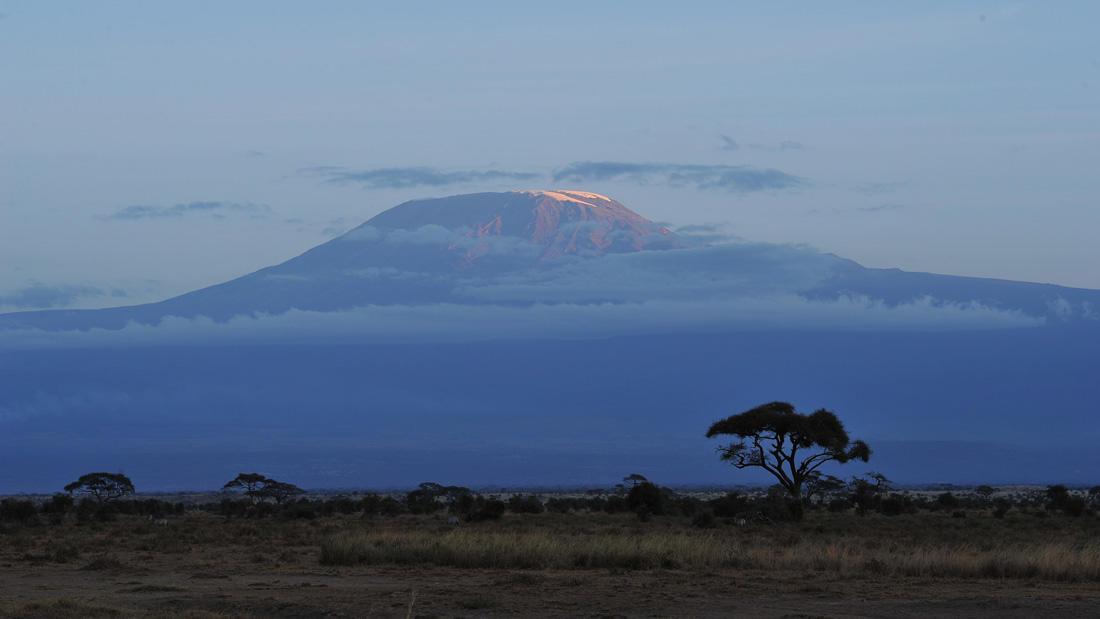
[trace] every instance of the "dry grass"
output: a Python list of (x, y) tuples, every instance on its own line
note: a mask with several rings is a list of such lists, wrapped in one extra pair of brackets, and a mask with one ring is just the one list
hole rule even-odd
[[(840, 596), (861, 600), (858, 614), (877, 616), (979, 612), (994, 618), (1039, 616), (1053, 608), (1066, 615), (1093, 616), (1100, 601), (1100, 517), (1067, 518), (1019, 510), (1002, 519), (973, 509), (964, 519), (944, 513), (922, 513), (891, 517), (811, 512), (805, 522), (739, 526), (723, 520), (714, 529), (694, 529), (689, 518), (655, 517), (643, 523), (631, 514), (509, 514), (499, 521), (447, 525), (444, 515), (388, 517), (328, 516), (311, 520), (239, 520), (195, 512), (175, 519), (166, 527), (151, 526), (142, 519), (122, 517), (113, 522), (0, 529), (0, 617), (118, 617), (177, 616), (207, 619), (247, 616), (528, 616), (533, 615), (754, 616), (771, 607), (798, 616), (835, 615)], [(339, 567), (317, 568), (319, 559)], [(399, 565), (381, 570), (364, 565)]]
[(1049, 541), (1025, 544), (1006, 544), (994, 547), (967, 544), (868, 544), (864, 539), (849, 537), (827, 540), (811, 537), (796, 537), (789, 539), (684, 530), (635, 532), (599, 532), (565, 535), (543, 530), (495, 531), (477, 529), (440, 531), (414, 530), (364, 530), (339, 533), (321, 542), (321, 562), (331, 565), (382, 564), (447, 566), (465, 568), (564, 569), (591, 568), (711, 570), (729, 568), (813, 571), (855, 576), (888, 574), (920, 577), (1007, 578), (1031, 578), (1059, 581), (1100, 581), (1100, 542), (1077, 543)]

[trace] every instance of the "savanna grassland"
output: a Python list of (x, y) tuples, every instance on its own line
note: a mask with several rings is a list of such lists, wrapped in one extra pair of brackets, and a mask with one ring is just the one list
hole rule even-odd
[(323, 502), (306, 502), (267, 510), (181, 509), (155, 516), (115, 512), (106, 517), (51, 514), (23, 524), (5, 524), (0, 535), (0, 613), (7, 617), (252, 616), (442, 617), (463, 616), (958, 616), (1085, 616), (1100, 613), (1100, 518), (1090, 513), (1071, 516), (1040, 505), (998, 512), (981, 506), (915, 509), (889, 515), (875, 511), (809, 509), (801, 521), (753, 518), (576, 510), (524, 514), (524, 508), (457, 520), (442, 510), (431, 513), (381, 513), (350, 502), (329, 510)]

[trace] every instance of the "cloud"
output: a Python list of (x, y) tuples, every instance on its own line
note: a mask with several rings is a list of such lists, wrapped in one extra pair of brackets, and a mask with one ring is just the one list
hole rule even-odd
[(198, 201), (165, 206), (135, 205), (124, 207), (103, 218), (109, 220), (130, 220), (172, 218), (177, 218), (192, 215), (208, 215), (218, 218), (222, 218), (229, 214), (240, 214), (255, 217), (263, 217), (270, 213), (270, 208), (266, 205), (217, 201)]
[(1041, 326), (1043, 319), (977, 304), (947, 303), (928, 298), (892, 305), (862, 296), (844, 296), (829, 300), (812, 300), (798, 295), (782, 293), (745, 298), (706, 301), (661, 299), (626, 303), (546, 303), (531, 305), (472, 305), (449, 303), (414, 305), (367, 306), (336, 312), (293, 310), (281, 314), (240, 316), (219, 323), (204, 317), (189, 319), (169, 316), (155, 326), (132, 323), (120, 330), (46, 331), (29, 329), (4, 332), (1, 349), (60, 348), (91, 346), (120, 347), (162, 344), (197, 345), (260, 342), (374, 341), (475, 341), (488, 339), (575, 338), (664, 333), (711, 333), (753, 329), (834, 329), (860, 331), (891, 330), (968, 330)]
[(728, 136), (723, 134), (719, 134), (718, 136), (722, 143), (719, 149), (726, 151), (734, 151), (739, 150), (740, 146), (737, 141), (732, 138)]
[(673, 230), (677, 236), (693, 245), (714, 245), (733, 242), (743, 242), (744, 238), (732, 233), (730, 223), (707, 223), (705, 224), (694, 224), (679, 226), (666, 226)]
[[(439, 187), (482, 184), (508, 185), (518, 181), (535, 181), (549, 178), (555, 182), (621, 181), (642, 184), (662, 184), (675, 187), (693, 187), (698, 189), (748, 192), (787, 189), (808, 185), (806, 180), (779, 170), (741, 165), (707, 165), (663, 163), (597, 162), (572, 162), (550, 174), (535, 172), (488, 169), (448, 171), (430, 167), (400, 167), (357, 170), (332, 166), (325, 166), (299, 169), (298, 174), (321, 177), (328, 184), (356, 184), (368, 189), (403, 189), (419, 187)], [(727, 136), (719, 136), (727, 141), (725, 149), (732, 150), (737, 143)]]
[(472, 170), (446, 171), (430, 167), (400, 167), (363, 170), (353, 170), (336, 167), (316, 167), (299, 170), (304, 174), (320, 176), (330, 183), (339, 184), (358, 184), (367, 189), (398, 189), (420, 187), (441, 187), (446, 186), (533, 180), (543, 178), (544, 174), (531, 172), (496, 170)]
[(671, 163), (585, 162), (574, 162), (555, 172), (552, 180), (559, 182), (627, 181), (642, 184), (662, 184), (675, 187), (688, 186), (704, 190), (722, 190), (742, 193), (797, 188), (808, 183), (803, 179), (775, 169), (762, 169), (749, 166), (675, 164)]
[(60, 308), (69, 307), (82, 298), (108, 296), (118, 298), (128, 296), (125, 291), (115, 289), (107, 291), (97, 287), (84, 285), (47, 285), (40, 283), (34, 283), (29, 286), (6, 293), (0, 293), (0, 307), (6, 307), (24, 310)]

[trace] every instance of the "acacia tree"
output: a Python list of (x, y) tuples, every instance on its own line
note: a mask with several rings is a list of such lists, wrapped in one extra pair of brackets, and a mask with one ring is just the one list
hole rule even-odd
[(305, 493), (302, 489), (293, 484), (276, 480), (257, 473), (240, 473), (237, 477), (223, 485), (223, 490), (243, 490), (245, 495), (250, 499), (253, 504), (268, 498), (272, 499), (279, 504), (291, 497)]
[(108, 503), (134, 493), (135, 489), (131, 480), (123, 474), (119, 473), (93, 472), (83, 475), (77, 480), (65, 486), (64, 490), (69, 493), (90, 496), (101, 504)]
[(245, 495), (254, 503), (261, 497), (260, 492), (265, 485), (271, 481), (266, 476), (256, 473), (240, 473), (237, 477), (223, 485), (223, 490), (243, 490)]
[(845, 463), (851, 460), (868, 461), (871, 454), (869, 446), (861, 440), (851, 441), (843, 425), (834, 413), (822, 408), (809, 415), (798, 413), (791, 404), (784, 402), (771, 402), (716, 422), (708, 430), (706, 437), (733, 436), (736, 440), (718, 448), (721, 458), (739, 469), (754, 467), (763, 469), (774, 476), (791, 497), (800, 502), (805, 481), (814, 477), (820, 467), (829, 462)]
[(265, 498), (268, 497), (272, 498), (277, 504), (281, 504), (291, 497), (303, 494), (304, 490), (291, 483), (283, 482), (271, 479), (268, 479), (265, 485), (260, 491), (260, 495)]

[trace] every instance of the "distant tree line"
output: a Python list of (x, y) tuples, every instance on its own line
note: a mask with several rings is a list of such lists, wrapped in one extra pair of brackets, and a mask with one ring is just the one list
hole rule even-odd
[(848, 480), (824, 477), (812, 479), (799, 507), (793, 509), (788, 490), (779, 484), (764, 492), (746, 493), (732, 492), (706, 499), (677, 492), (654, 483), (637, 473), (626, 477), (623, 484), (609, 491), (595, 491), (577, 496), (539, 496), (531, 494), (496, 495), (479, 493), (465, 487), (426, 482), (406, 494), (376, 494), (307, 498), (299, 493), (262, 498), (256, 485), (250, 497), (246, 486), (230, 486), (228, 495), (217, 501), (188, 505), (151, 498), (84, 493), (60, 493), (40, 502), (11, 498), (0, 501), (0, 526), (56, 526), (70, 519), (78, 524), (113, 520), (121, 515), (138, 516), (160, 521), (195, 510), (228, 518), (261, 519), (310, 519), (340, 515), (373, 518), (442, 515), (456, 522), (495, 521), (510, 513), (519, 515), (604, 513), (630, 515), (644, 521), (656, 518), (687, 518), (697, 528), (795, 521), (806, 511), (825, 511), (863, 515), (899, 516), (920, 511), (939, 512), (962, 518), (969, 512), (984, 512), (1001, 519), (1013, 509), (1039, 517), (1057, 513), (1076, 518), (1100, 511), (1100, 485), (1086, 492), (1074, 492), (1061, 485), (1048, 486), (1044, 491), (1007, 493), (985, 485), (966, 492), (915, 493), (896, 490), (886, 477), (873, 473)]
[(995, 518), (1003, 518), (1013, 508), (1044, 508), (1043, 514), (1053, 512), (1079, 517), (1100, 508), (1100, 485), (1081, 495), (1061, 485), (1050, 486), (1042, 493), (1007, 495), (990, 486), (980, 486), (967, 496), (946, 491), (935, 495), (898, 492), (882, 474), (871, 473), (846, 480), (825, 473), (822, 467), (856, 461), (869, 462), (872, 451), (864, 441), (851, 439), (836, 414), (823, 408), (804, 415), (787, 402), (770, 402), (712, 423), (706, 437), (731, 437), (730, 442), (718, 446), (719, 457), (738, 469), (757, 468), (769, 473), (778, 482), (766, 492), (751, 494), (732, 493), (704, 500), (657, 485), (639, 473), (628, 474), (612, 492), (573, 497), (553, 496), (545, 499), (529, 494), (514, 494), (506, 498), (478, 493), (465, 487), (426, 482), (402, 496), (373, 494), (357, 497), (307, 498), (300, 487), (259, 473), (240, 473), (221, 487), (227, 496), (216, 502), (190, 506), (153, 499), (133, 499), (135, 484), (123, 473), (92, 472), (81, 476), (42, 504), (11, 498), (0, 501), (0, 523), (31, 525), (61, 523), (70, 513), (79, 522), (114, 519), (119, 513), (159, 519), (191, 509), (215, 513), (228, 518), (312, 518), (337, 514), (371, 517), (445, 513), (452, 522), (498, 520), (507, 513), (522, 514), (594, 512), (635, 514), (641, 521), (657, 517), (688, 517), (698, 527), (712, 527), (729, 520), (737, 523), (798, 521), (808, 509), (895, 516), (922, 510), (950, 512), (955, 517), (965, 517), (965, 510), (988, 509)]

